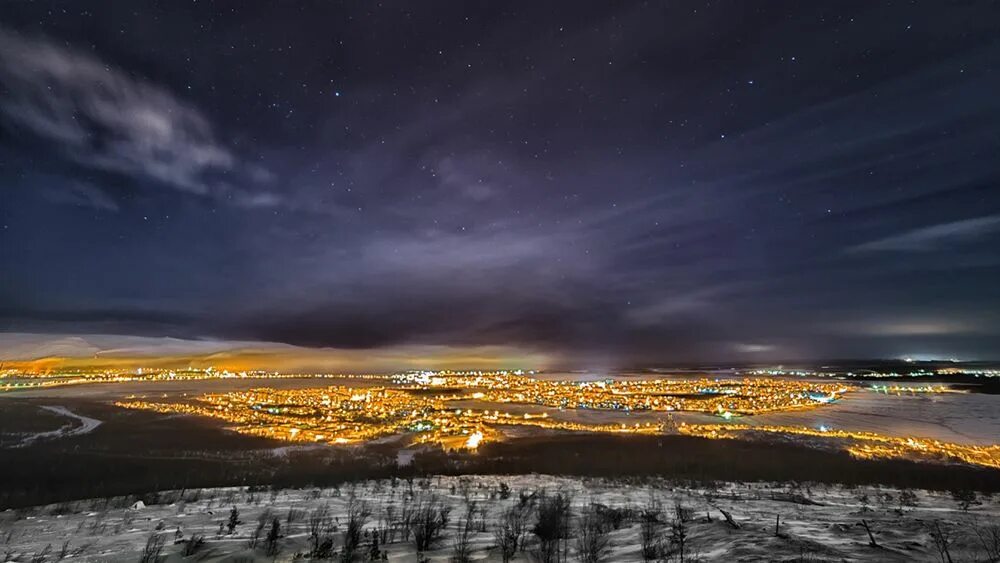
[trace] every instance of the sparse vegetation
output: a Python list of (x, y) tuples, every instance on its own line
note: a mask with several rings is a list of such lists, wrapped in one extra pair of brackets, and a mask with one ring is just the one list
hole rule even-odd
[(968, 511), (972, 506), (980, 504), (980, 503), (974, 490), (968, 489), (959, 489), (952, 491), (952, 498), (957, 502), (962, 511)]
[(582, 563), (600, 563), (606, 560), (610, 553), (610, 541), (608, 537), (608, 521), (606, 515), (606, 511), (602, 511), (601, 506), (592, 504), (584, 510), (579, 519), (576, 544), (578, 557)]
[(541, 494), (538, 498), (536, 512), (536, 518), (532, 531), (537, 540), (537, 544), (534, 554), (536, 559), (541, 563), (556, 563), (566, 558), (566, 542), (569, 537), (571, 509), (570, 497), (562, 492), (552, 495)]
[(662, 544), (660, 540), (660, 534), (663, 526), (662, 515), (662, 506), (656, 499), (650, 499), (641, 514), (640, 521), (640, 553), (643, 561), (647, 562), (657, 560), (662, 554)]
[(199, 552), (205, 543), (204, 535), (194, 534), (185, 541), (181, 553), (184, 557), (188, 557), (194, 555)]
[(140, 554), (139, 563), (155, 563), (159, 560), (165, 544), (164, 536), (154, 531), (148, 538)]
[(417, 503), (410, 518), (410, 530), (413, 536), (415, 546), (418, 552), (427, 551), (441, 539), (443, 531), (447, 528), (451, 508), (441, 502), (434, 496), (421, 498)]
[(277, 517), (273, 517), (271, 523), (265, 542), (265, 553), (269, 556), (274, 557), (279, 553), (280, 549), (279, 540), (281, 536), (280, 527), (280, 522)]
[(451, 559), (452, 563), (469, 563), (471, 560), (472, 551), (471, 553), (470, 542), (476, 528), (475, 518), (476, 510), (476, 503), (471, 501), (466, 501), (465, 506), (465, 512), (462, 518), (458, 522), (457, 528), (453, 540), (453, 554)]
[(983, 560), (989, 563), (996, 563), (1000, 562), (1000, 525), (996, 521), (982, 525), (977, 524), (974, 528), (975, 535), (982, 549)]
[(341, 559), (342, 563), (349, 563), (357, 557), (361, 543), (363, 529), (371, 517), (371, 511), (367, 502), (359, 499), (352, 494), (348, 500), (346, 516), (346, 524), (343, 539), (343, 545), (341, 553)]
[(942, 524), (939, 520), (935, 520), (929, 524), (928, 533), (941, 563), (953, 563), (952, 557), (950, 551), (953, 540), (953, 532), (951, 528)]
[(229, 514), (226, 526), (227, 532), (230, 535), (234, 534), (237, 526), (242, 523), (239, 519), (239, 512), (236, 506), (233, 506)]
[[(903, 549), (916, 560), (996, 562), (1000, 532), (995, 523), (1000, 509), (991, 498), (981, 496), (974, 516), (956, 505), (951, 494), (919, 492), (921, 504), (898, 518), (893, 512), (909, 495), (891, 488), (811, 487), (807, 482), (796, 487), (747, 484), (680, 482), (636, 476), (580, 481), (566, 478), (511, 476), (509, 499), (500, 500), (498, 479), (437, 477), (415, 480), (412, 496), (404, 480), (342, 484), (339, 488), (310, 488), (295, 490), (203, 489), (196, 504), (179, 505), (187, 495), (167, 490), (156, 496), (162, 503), (138, 509), (120, 509), (134, 499), (116, 498), (70, 504), (67, 514), (51, 517), (52, 506), (27, 509), (0, 518), (0, 556), (24, 563), (100, 557), (104, 537), (121, 537), (143, 529), (141, 541), (151, 540), (149, 548), (136, 544), (127, 559), (167, 560), (235, 557), (252, 546), (256, 558), (347, 562), (380, 561), (387, 557), (462, 562), (486, 559), (501, 561), (616, 561), (623, 557), (659, 563), (699, 562), (699, 546), (732, 541), (747, 557), (791, 561), (822, 560), (829, 552), (822, 544), (833, 539), (845, 559), (864, 560)], [(830, 536), (804, 537), (797, 532), (815, 505), (818, 515), (826, 518)], [(66, 534), (34, 536), (35, 519), (63, 522)], [(879, 507), (859, 515), (855, 499), (866, 493)], [(235, 506), (239, 522), (232, 536), (223, 535)], [(794, 499), (806, 495), (820, 504), (800, 503)], [(645, 503), (632, 504), (639, 490)], [(726, 512), (736, 525), (726, 525)], [(221, 524), (223, 536), (213, 535)], [(261, 505), (247, 504), (254, 497)], [(30, 550), (17, 547), (30, 542)]]
[(334, 541), (332, 535), (332, 524), (333, 520), (331, 515), (329, 506), (326, 503), (314, 509), (310, 514), (307, 521), (308, 527), (308, 540), (310, 543), (309, 557), (316, 559), (325, 559), (330, 557), (333, 552)]

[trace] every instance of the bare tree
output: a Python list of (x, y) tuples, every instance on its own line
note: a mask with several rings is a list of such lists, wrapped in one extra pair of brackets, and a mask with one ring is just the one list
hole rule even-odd
[(536, 520), (532, 530), (539, 543), (535, 553), (536, 559), (541, 563), (556, 563), (565, 559), (565, 540), (569, 537), (570, 501), (569, 496), (562, 493), (550, 496), (544, 495), (539, 497), (536, 513)]
[(363, 527), (368, 521), (371, 515), (371, 511), (367, 502), (358, 499), (352, 495), (348, 501), (346, 518), (347, 522), (344, 536), (343, 549), (341, 553), (341, 560), (345, 563), (353, 561), (358, 552), (359, 548), (361, 544)]
[(454, 551), (451, 561), (454, 563), (469, 563), (471, 556), (470, 540), (474, 533), (476, 527), (475, 523), (476, 503), (473, 501), (468, 501), (466, 505), (466, 510), (463, 517), (458, 523), (457, 531), (454, 540)]
[(658, 501), (651, 498), (647, 505), (643, 510), (641, 514), (640, 529), (640, 535), (641, 555), (644, 561), (648, 562), (658, 559), (662, 551), (662, 547), (659, 538), (661, 529), (663, 524), (662, 517), (662, 508)]
[(610, 541), (607, 528), (598, 506), (591, 504), (579, 518), (579, 527), (576, 545), (578, 557), (582, 563), (599, 563), (607, 558), (610, 552)]
[(264, 510), (258, 517), (257, 524), (248, 541), (248, 545), (251, 549), (255, 549), (265, 529), (272, 519), (272, 514), (270, 510)]
[(273, 517), (271, 521), (271, 525), (265, 541), (265, 551), (268, 556), (276, 556), (280, 550), (279, 540), (281, 536), (280, 531), (280, 522), (277, 517)]
[(526, 522), (531, 509), (529, 505), (516, 503), (503, 512), (494, 531), (494, 537), (500, 550), (503, 563), (508, 563), (513, 557), (522, 543), (522, 538), (526, 530)]
[(331, 534), (332, 518), (330, 514), (329, 506), (324, 504), (312, 511), (309, 515), (307, 522), (309, 534), (310, 550), (310, 557), (320, 559), (327, 558), (332, 554), (334, 541)]
[(933, 544), (937, 552), (942, 563), (953, 563), (950, 553), (950, 547), (953, 540), (951, 530), (946, 527), (942, 527), (940, 521), (935, 520), (929, 527), (929, 532)]
[[(403, 541), (409, 541), (410, 536), (417, 503), (411, 502), (403, 502), (400, 512), (400, 518), (399, 522)], [(412, 491), (407, 493), (407, 495), (411, 499), (414, 497)], [(408, 482), (412, 489), (412, 478), (408, 478)]]
[(982, 526), (978, 525), (975, 526), (975, 533), (983, 549), (986, 561), (990, 563), (996, 563), (1000, 562), (1000, 524), (994, 523)]
[(411, 519), (410, 528), (414, 538), (414, 542), (418, 552), (422, 552), (427, 550), (440, 540), (442, 533), (446, 528), (449, 520), (450, 508), (433, 498), (420, 500), (415, 508)]
[(683, 563), (691, 560), (690, 556), (689, 533), (687, 523), (689, 511), (678, 502), (675, 505), (674, 517), (669, 526), (669, 542), (670, 546), (666, 554), (670, 556), (678, 563)]

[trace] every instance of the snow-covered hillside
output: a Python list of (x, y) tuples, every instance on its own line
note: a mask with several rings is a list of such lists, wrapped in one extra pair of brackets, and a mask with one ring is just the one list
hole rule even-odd
[(286, 561), (325, 557), (341, 560), (346, 545), (356, 544), (354, 560), (421, 561), (503, 560), (504, 545), (513, 553), (512, 560), (639, 561), (646, 559), (680, 561), (939, 561), (948, 554), (956, 561), (990, 561), (1000, 546), (1000, 503), (980, 495), (874, 488), (849, 489), (822, 485), (774, 485), (732, 483), (692, 486), (665, 480), (633, 479), (606, 480), (523, 475), (507, 476), (432, 477), (427, 479), (367, 481), (328, 489), (260, 490), (229, 488), (171, 491), (139, 498), (100, 499), (0, 512), (0, 556), (7, 561), (144, 561), (221, 561)]

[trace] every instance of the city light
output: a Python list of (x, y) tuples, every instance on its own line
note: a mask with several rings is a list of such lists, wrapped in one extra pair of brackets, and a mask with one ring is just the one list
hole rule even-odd
[(481, 444), (503, 438), (497, 428), (519, 426), (552, 430), (642, 434), (663, 433), (666, 422), (616, 423), (594, 424), (556, 419), (543, 412), (511, 413), (497, 407), (515, 404), (573, 410), (608, 410), (629, 412), (697, 412), (715, 414), (727, 420), (741, 415), (812, 408), (825, 404), (828, 397), (842, 397), (849, 389), (835, 384), (820, 384), (774, 379), (716, 380), (711, 379), (610, 381), (587, 382), (543, 380), (508, 372), (484, 373), (417, 373), (394, 376), (398, 387), (370, 387), (333, 386), (304, 389), (281, 389), (267, 388), (208, 394), (186, 402), (160, 402), (134, 398), (116, 403), (119, 407), (205, 416), (224, 420), (237, 432), (289, 441), (354, 444), (394, 435), (410, 435), (415, 442), (476, 449)]

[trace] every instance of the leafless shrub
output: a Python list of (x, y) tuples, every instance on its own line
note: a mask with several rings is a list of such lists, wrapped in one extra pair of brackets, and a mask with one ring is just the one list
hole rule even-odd
[(952, 498), (957, 502), (960, 509), (967, 512), (971, 506), (981, 504), (976, 495), (975, 491), (968, 489), (960, 489), (952, 491)]
[(203, 492), (201, 488), (188, 491), (185, 491), (183, 498), (184, 501), (190, 503), (198, 502), (201, 498)]
[(239, 519), (239, 511), (235, 505), (231, 509), (226, 527), (229, 535), (234, 534), (237, 526), (242, 523)]
[(689, 521), (693, 518), (694, 514), (693, 510), (685, 506), (678, 500), (674, 504), (674, 518), (681, 521), (685, 523)]
[(477, 511), (476, 523), (476, 527), (477, 531), (482, 533), (488, 531), (487, 518), (489, 513), (489, 509), (484, 505), (478, 507)]
[(940, 521), (936, 520), (929, 525), (929, 533), (932, 543), (939, 556), (939, 560), (943, 563), (952, 563), (952, 559), (950, 553), (950, 547), (953, 541), (952, 531), (948, 528), (941, 525)]
[(610, 552), (610, 540), (608, 536), (609, 528), (606, 511), (602, 511), (600, 505), (591, 505), (580, 517), (578, 534), (576, 543), (578, 557), (582, 563), (599, 563), (607, 558)]
[(342, 562), (347, 563), (353, 561), (361, 544), (363, 526), (368, 522), (371, 515), (371, 511), (367, 502), (358, 499), (352, 495), (348, 501), (346, 518), (347, 522), (344, 534), (343, 549), (341, 553)]
[(387, 560), (388, 556), (388, 553), (380, 549), (379, 534), (373, 531), (371, 534), (371, 540), (369, 544), (368, 557), (368, 561), (372, 562), (377, 561)]
[(51, 550), (51, 544), (48, 544), (39, 552), (34, 555), (31, 559), (31, 563), (44, 563), (48, 556)]
[(457, 530), (454, 540), (454, 551), (451, 560), (454, 563), (469, 563), (471, 560), (471, 554), (470, 541), (476, 527), (475, 522), (476, 504), (473, 500), (466, 503), (465, 514), (458, 523)]
[(73, 549), (70, 555), (73, 557), (79, 557), (85, 554), (91, 550), (96, 544), (96, 542), (90, 542), (79, 545), (77, 548)]
[(265, 540), (265, 553), (269, 556), (274, 557), (279, 553), (280, 549), (279, 540), (281, 536), (280, 529), (280, 523), (278, 517), (273, 517), (271, 521), (271, 525)]
[(541, 563), (555, 563), (563, 559), (566, 549), (565, 542), (569, 536), (569, 526), (571, 501), (568, 495), (561, 493), (553, 495), (543, 495), (539, 497), (536, 513), (536, 520), (532, 530), (539, 543), (535, 552), (535, 558)]
[(420, 500), (414, 509), (410, 523), (410, 529), (413, 535), (415, 546), (418, 552), (422, 552), (432, 547), (441, 537), (443, 531), (447, 528), (451, 508), (432, 497)]
[(863, 491), (858, 494), (857, 500), (861, 506), (861, 512), (867, 512), (871, 510), (870, 505), (870, 498), (866, 491)]
[(302, 520), (306, 515), (306, 511), (301, 509), (290, 507), (286, 514), (286, 526), (289, 526), (294, 523)]
[[(412, 502), (404, 502), (401, 507), (399, 523), (403, 541), (409, 541), (414, 517), (416, 509), (416, 504)], [(413, 498), (412, 493), (407, 493), (408, 497), (412, 499)], [(412, 478), (408, 482), (412, 484)]]
[(181, 552), (183, 556), (187, 557), (195, 554), (204, 546), (205, 542), (204, 536), (199, 534), (192, 534), (192, 536), (185, 542)]
[(651, 499), (641, 513), (640, 526), (640, 549), (642, 558), (645, 562), (656, 560), (660, 556), (662, 549), (660, 538), (660, 533), (663, 525), (662, 516), (662, 507), (659, 502), (654, 499)]
[(693, 561), (691, 554), (688, 525), (688, 512), (679, 502), (675, 503), (674, 518), (669, 524), (668, 533), (669, 548), (662, 550), (666, 560), (678, 563), (683, 563)]
[(264, 510), (258, 517), (257, 524), (248, 541), (248, 547), (252, 549), (256, 548), (265, 529), (273, 518), (270, 510)]
[(310, 514), (307, 521), (309, 534), (308, 539), (310, 543), (310, 550), (309, 555), (311, 558), (318, 559), (328, 558), (332, 554), (334, 542), (332, 535), (332, 519), (328, 505), (323, 505), (313, 510)]
[(165, 543), (164, 537), (160, 534), (155, 532), (149, 536), (145, 545), (140, 554), (139, 563), (156, 563), (159, 559)]
[(459, 478), (457, 487), (457, 491), (461, 496), (466, 504), (469, 504), (472, 494), (472, 480), (468, 477), (464, 476)]
[[(390, 502), (388, 504), (380, 506), (378, 513), (378, 522), (374, 531), (378, 536), (379, 543), (385, 544), (395, 540), (396, 529), (398, 524), (396, 520), (396, 505)], [(398, 482), (394, 478), (393, 483)]]
[(590, 508), (601, 527), (604, 532), (608, 532), (612, 530), (618, 530), (635, 520), (636, 515), (634, 510), (629, 507), (611, 507), (601, 504), (592, 504)]
[(503, 563), (509, 563), (517, 551), (519, 536), (514, 530), (505, 513), (501, 518), (493, 532), (496, 543), (500, 551), (500, 555)]
[(500, 550), (502, 561), (508, 563), (523, 544), (523, 537), (526, 532), (527, 520), (532, 508), (529, 505), (515, 503), (502, 513), (494, 531), (494, 537)]
[(983, 550), (985, 560), (991, 563), (996, 563), (1000, 562), (1000, 524), (994, 523), (984, 525), (975, 525), (974, 531), (979, 542)]

